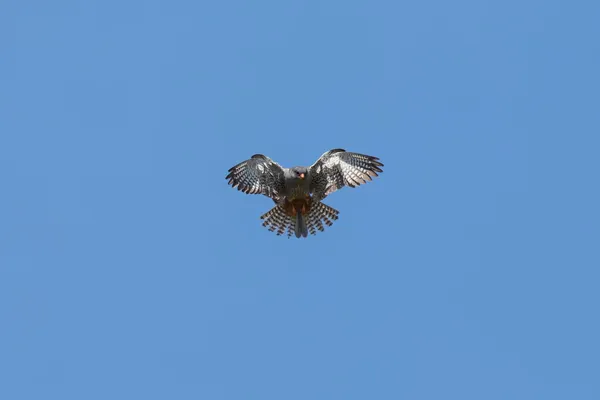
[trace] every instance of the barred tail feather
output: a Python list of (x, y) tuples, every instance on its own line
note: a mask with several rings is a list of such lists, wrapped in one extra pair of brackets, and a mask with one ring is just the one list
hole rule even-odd
[(279, 236), (288, 231), (288, 237), (291, 236), (292, 230), (292, 222), (291, 217), (289, 217), (281, 206), (276, 206), (260, 217), (264, 221), (261, 226), (267, 227), (269, 231), (274, 232)]
[(307, 237), (308, 233), (315, 236), (317, 231), (324, 231), (324, 225), (331, 226), (338, 217), (339, 211), (321, 202), (314, 202), (308, 214), (293, 217), (286, 214), (285, 209), (281, 206), (276, 206), (260, 217), (263, 221), (262, 225), (268, 228), (270, 232), (275, 232), (278, 236), (287, 233), (288, 239), (293, 233), (298, 237)]

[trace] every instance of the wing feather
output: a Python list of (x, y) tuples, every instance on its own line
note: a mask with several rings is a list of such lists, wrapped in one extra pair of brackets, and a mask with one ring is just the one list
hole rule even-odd
[(381, 167), (385, 166), (379, 160), (379, 158), (357, 153), (348, 152), (343, 149), (334, 149), (325, 153), (309, 168), (309, 172), (312, 176), (311, 187), (311, 192), (320, 200), (337, 190), (345, 186), (354, 187), (364, 184), (383, 171)]
[(229, 173), (226, 178), (231, 186), (247, 194), (261, 194), (271, 198), (277, 201), (280, 195), (285, 190), (284, 177), (284, 173), (281, 166), (268, 157), (261, 154), (254, 154), (251, 158), (240, 163), (229, 169)]

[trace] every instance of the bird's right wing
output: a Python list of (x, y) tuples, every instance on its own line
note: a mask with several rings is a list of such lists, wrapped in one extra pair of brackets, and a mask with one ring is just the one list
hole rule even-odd
[(283, 169), (280, 165), (269, 158), (261, 154), (255, 154), (249, 159), (240, 163), (229, 169), (229, 173), (226, 178), (231, 186), (247, 194), (262, 194), (277, 201), (285, 190), (284, 173)]

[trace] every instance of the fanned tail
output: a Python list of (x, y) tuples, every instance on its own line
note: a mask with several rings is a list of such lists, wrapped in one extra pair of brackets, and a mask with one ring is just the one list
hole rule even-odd
[(263, 221), (262, 225), (268, 228), (270, 232), (275, 232), (278, 236), (287, 233), (288, 239), (293, 233), (297, 237), (307, 237), (308, 233), (315, 236), (317, 231), (324, 231), (324, 225), (331, 226), (338, 217), (339, 211), (321, 202), (313, 203), (309, 212), (303, 216), (300, 213), (296, 216), (289, 216), (281, 205), (276, 206), (260, 217)]

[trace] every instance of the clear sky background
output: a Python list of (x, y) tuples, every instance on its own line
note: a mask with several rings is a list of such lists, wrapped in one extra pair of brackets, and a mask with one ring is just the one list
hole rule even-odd
[[(600, 7), (595, 1), (418, 1), (3, 1), (0, 13), (0, 399), (487, 399), (600, 399), (599, 241)], [(264, 153), (285, 166), (309, 165), (326, 150), (339, 147), (380, 157), (386, 170), (374, 183), (333, 193), (325, 202), (340, 210), (340, 219), (322, 234), (303, 240), (280, 238), (261, 227), (259, 217), (273, 205), (266, 197), (242, 195), (225, 184), (226, 169), (256, 153)]]

